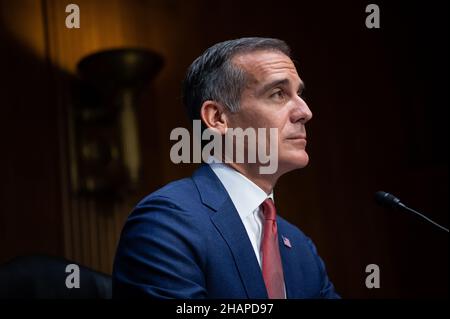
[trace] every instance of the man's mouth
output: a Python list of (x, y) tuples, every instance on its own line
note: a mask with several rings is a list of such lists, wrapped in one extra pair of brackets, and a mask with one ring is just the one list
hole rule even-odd
[(287, 139), (292, 140), (296, 140), (301, 139), (306, 140), (306, 135), (302, 135), (304, 134), (300, 135), (296, 135), (288, 137)]

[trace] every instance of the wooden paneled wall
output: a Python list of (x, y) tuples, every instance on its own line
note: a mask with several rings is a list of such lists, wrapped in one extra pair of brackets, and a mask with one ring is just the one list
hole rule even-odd
[(55, 88), (50, 85), (45, 19), (41, 1), (12, 1), (1, 0), (0, 5), (0, 145), (1, 150), (0, 161), (1, 174), (0, 193), (0, 261), (3, 262), (18, 255), (40, 252), (51, 254), (60, 254), (63, 248), (61, 240), (60, 188), (59, 171), (60, 166), (57, 109), (53, 99)]
[[(54, 140), (44, 148), (54, 164), (33, 165), (24, 160), (15, 166), (21, 171), (27, 165), (40, 174), (35, 191), (42, 193), (40, 198), (44, 201), (43, 195), (53, 197), (47, 202), (52, 204), (52, 210), (46, 210), (54, 225), (42, 230), (43, 236), (53, 234), (50, 244), (36, 243), (37, 230), (29, 232), (22, 246), (18, 242), (11, 246), (11, 253), (5, 252), (4, 259), (21, 253), (40, 252), (63, 255), (69, 259), (111, 274), (114, 252), (123, 222), (138, 199), (169, 180), (163, 176), (173, 174), (162, 162), (168, 158), (168, 146), (158, 139), (166, 140), (159, 131), (168, 132), (174, 125), (160, 119), (160, 109), (178, 108), (181, 122), (184, 116), (180, 107), (178, 94), (173, 94), (173, 87), (179, 87), (180, 79), (174, 73), (183, 74), (177, 68), (186, 68), (178, 57), (187, 51), (182, 48), (186, 46), (187, 36), (174, 47), (174, 39), (182, 35), (175, 30), (180, 29), (189, 32), (189, 27), (181, 28), (176, 27), (191, 10), (189, 5), (171, 1), (131, 1), (119, 0), (103, 1), (82, 0), (74, 2), (80, 7), (81, 25), (80, 29), (69, 29), (65, 27), (66, 6), (75, 1), (53, 0), (23, 0), (15, 2), (1, 1), (3, 31), (9, 43), (13, 43), (14, 47), (9, 48), (14, 59), (18, 52), (26, 52), (29, 61), (40, 68), (32, 74), (34, 82), (16, 86), (10, 94), (11, 100), (21, 95), (30, 87), (46, 87), (39, 90), (43, 96), (36, 99), (30, 96), (25, 96), (29, 100), (21, 104), (25, 107), (34, 101), (50, 115), (47, 119), (53, 126), (45, 131)], [(142, 99), (142, 104), (138, 111), (141, 141), (143, 146), (145, 185), (139, 193), (124, 199), (111, 199), (107, 201), (77, 196), (70, 189), (69, 172), (70, 168), (68, 134), (68, 117), (73, 98), (71, 86), (76, 74), (76, 65), (81, 58), (96, 51), (120, 47), (141, 47), (154, 50), (170, 61), (156, 80), (156, 91), (151, 86)], [(21, 238), (9, 233), (21, 230), (18, 224), (22, 222), (13, 212), (20, 213), (20, 209), (11, 207), (16, 203), (5, 199), (1, 225), (4, 238)], [(39, 199), (37, 207), (39, 214), (29, 219), (30, 225), (42, 225), (43, 208)], [(10, 123), (21, 119), (3, 107), (5, 118)], [(26, 78), (31, 70), (23, 67), (17, 75)], [(28, 152), (13, 149), (11, 154), (19, 156)], [(13, 190), (18, 199), (24, 193)], [(12, 159), (3, 167), (13, 167)], [(15, 139), (22, 146), (28, 143)], [(170, 96), (171, 100), (163, 101), (165, 96)], [(45, 186), (50, 180), (53, 188)], [(4, 105), (14, 105), (8, 101), (4, 101)], [(13, 192), (5, 189), (3, 195)], [(19, 185), (16, 175), (14, 183)], [(48, 168), (44, 172), (42, 166)], [(40, 131), (39, 137), (45, 132)], [(165, 158), (160, 154), (167, 154)]]
[[(81, 29), (66, 29), (65, 24), (66, 15), (65, 8), (70, 1), (49, 0), (44, 2), (48, 26), (49, 59), (57, 69), (56, 76), (63, 76), (62, 81), (56, 80), (62, 87), (57, 91), (63, 94), (60, 101), (63, 115), (71, 102), (68, 78), (74, 75), (77, 62), (84, 56), (99, 50), (121, 47), (142, 47), (154, 50), (166, 57), (172, 51), (169, 45), (170, 36), (166, 36), (170, 29), (166, 29), (168, 21), (173, 21), (176, 17), (169, 17), (172, 13), (163, 0), (150, 3), (134, 2), (120, 0), (108, 1), (77, 1), (81, 15)], [(114, 253), (123, 223), (139, 196), (122, 199), (99, 200), (94, 198), (76, 197), (68, 188), (64, 190), (65, 196), (62, 220), (64, 239), (64, 253), (66, 257), (105, 272), (111, 273)], [(148, 125), (144, 117), (148, 114), (158, 115), (157, 107), (152, 100), (153, 96), (144, 96), (143, 100), (146, 104), (141, 107), (138, 113), (142, 126), (141, 133), (146, 156), (146, 166), (150, 165), (149, 172), (153, 171), (143, 193), (152, 191), (151, 183), (155, 183), (163, 177), (154, 173), (153, 169), (160, 164), (154, 158), (157, 148), (158, 127)], [(61, 174), (66, 178), (69, 167), (63, 167)], [(61, 119), (63, 132), (66, 118)], [(62, 183), (67, 188), (69, 184), (65, 179)], [(64, 155), (66, 146), (63, 141), (62, 146)], [(62, 161), (67, 164), (71, 162), (67, 160)]]

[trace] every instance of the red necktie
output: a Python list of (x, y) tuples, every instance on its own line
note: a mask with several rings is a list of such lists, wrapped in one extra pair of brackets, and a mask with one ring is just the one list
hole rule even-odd
[(262, 246), (262, 269), (264, 281), (267, 289), (269, 299), (285, 299), (284, 286), (284, 278), (279, 249), (276, 219), (276, 210), (273, 201), (269, 198), (262, 203), (263, 208), (264, 224)]

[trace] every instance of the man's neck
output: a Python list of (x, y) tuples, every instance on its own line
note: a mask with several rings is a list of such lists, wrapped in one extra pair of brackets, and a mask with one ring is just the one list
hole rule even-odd
[(229, 166), (236, 170), (258, 186), (267, 194), (270, 194), (273, 190), (277, 181), (279, 176), (266, 174), (259, 174), (259, 165), (253, 165), (237, 163), (231, 162), (233, 163), (223, 163)]

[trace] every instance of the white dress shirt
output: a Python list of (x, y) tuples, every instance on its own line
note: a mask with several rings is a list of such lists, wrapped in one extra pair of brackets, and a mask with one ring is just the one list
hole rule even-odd
[(213, 163), (214, 158), (209, 158), (208, 163), (221, 182), (228, 193), (242, 221), (252, 245), (259, 265), (262, 267), (261, 245), (263, 230), (263, 222), (264, 220), (261, 205), (267, 197), (273, 199), (273, 192), (268, 195), (258, 186), (246, 177), (228, 165), (221, 163)]

